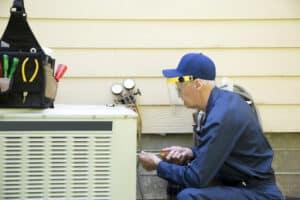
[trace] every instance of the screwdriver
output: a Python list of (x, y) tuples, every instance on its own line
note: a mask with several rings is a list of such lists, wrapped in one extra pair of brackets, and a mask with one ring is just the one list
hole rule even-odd
[(67, 69), (67, 66), (62, 64), (59, 64), (59, 65), (55, 74), (55, 77), (56, 81), (59, 81), (62, 76), (63, 76)]
[(170, 150), (161, 150), (159, 154), (159, 155), (162, 159), (166, 159), (166, 158), (170, 152)]
[(19, 62), (19, 59), (15, 57), (14, 56), (13, 61), (10, 71), (8, 78), (13, 78), (13, 76), (16, 70), (17, 66)]
[(7, 78), (8, 74), (8, 65), (9, 59), (8, 55), (4, 54), (3, 57), (3, 64), (4, 78)]

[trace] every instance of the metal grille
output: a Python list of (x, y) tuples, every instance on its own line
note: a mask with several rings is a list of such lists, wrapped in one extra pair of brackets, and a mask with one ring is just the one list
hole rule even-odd
[(70, 134), (64, 133), (52, 135), (48, 134), (25, 134), (20, 135), (14, 134), (0, 135), (0, 161), (1, 165), (0, 172), (0, 194), (0, 199), (7, 200), (18, 200), (16, 199), (28, 200), (106, 200), (110, 199), (111, 183), (111, 133), (102, 133), (89, 135), (88, 133), (78, 134)]

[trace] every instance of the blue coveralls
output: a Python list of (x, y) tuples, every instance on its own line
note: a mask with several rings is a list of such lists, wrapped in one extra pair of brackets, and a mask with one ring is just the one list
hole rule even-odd
[[(158, 164), (157, 175), (162, 178), (177, 184), (182, 185), (185, 189), (177, 195), (177, 200), (263, 200), (279, 200), (284, 199), (276, 184), (274, 176), (274, 172), (271, 166), (273, 157), (273, 152), (263, 133), (262, 129), (254, 113), (248, 104), (238, 95), (232, 92), (214, 88), (209, 98), (206, 110), (206, 118), (203, 125), (199, 139), (199, 145), (192, 148), (194, 155), (194, 159), (187, 165), (178, 165), (162, 161)], [(213, 179), (217, 179), (221, 181), (223, 185), (215, 186), (207, 186)]]

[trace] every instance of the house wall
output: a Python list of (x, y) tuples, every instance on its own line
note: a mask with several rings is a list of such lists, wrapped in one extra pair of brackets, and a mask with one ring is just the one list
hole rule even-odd
[[(218, 82), (224, 77), (230, 78), (247, 89), (255, 99), (262, 119), (263, 128), (271, 142), (275, 152), (275, 168), (281, 186), (287, 194), (299, 194), (300, 189), (296, 178), (300, 173), (299, 165), (300, 135), (300, 11), (300, 2), (296, 0), (263, 0), (226, 0), (222, 1), (208, 0), (172, 0), (159, 1), (132, 0), (128, 1), (120, 0), (109, 1), (105, 0), (42, 0), (25, 1), (30, 25), (41, 45), (53, 49), (57, 62), (66, 64), (69, 68), (65, 76), (59, 83), (59, 88), (56, 104), (106, 104), (114, 102), (109, 88), (114, 83), (121, 82), (128, 77), (134, 79), (142, 93), (138, 100), (141, 107), (144, 137), (151, 138), (148, 145), (154, 145), (153, 151), (161, 141), (153, 138), (167, 133), (168, 138), (186, 134), (190, 136), (192, 122), (191, 111), (179, 106), (175, 108), (170, 105), (166, 83), (161, 74), (161, 69), (175, 67), (183, 54), (189, 52), (202, 52), (208, 55), (216, 62)], [(12, 0), (0, 0), (0, 30), (5, 30)]]

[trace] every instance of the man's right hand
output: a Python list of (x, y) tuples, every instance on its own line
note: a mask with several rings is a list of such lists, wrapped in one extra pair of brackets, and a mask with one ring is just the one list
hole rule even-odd
[(162, 152), (165, 152), (163, 158), (164, 159), (170, 162), (178, 164), (182, 164), (187, 161), (190, 160), (192, 160), (194, 156), (192, 150), (189, 148), (182, 147), (178, 146), (173, 146), (169, 147), (162, 149)]

